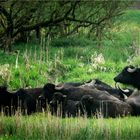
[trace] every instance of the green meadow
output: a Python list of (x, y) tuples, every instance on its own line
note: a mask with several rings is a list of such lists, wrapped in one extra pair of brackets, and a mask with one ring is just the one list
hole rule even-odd
[[(48, 82), (57, 84), (64, 82), (72, 82), (87, 81), (91, 79), (97, 78), (113, 86), (115, 84), (113, 79), (117, 73), (118, 73), (122, 70), (124, 66), (129, 65), (140, 66), (140, 10), (128, 10), (121, 17), (117, 18), (114, 26), (106, 32), (107, 35), (102, 40), (99, 47), (97, 42), (93, 39), (89, 39), (83, 36), (79, 37), (78, 36), (67, 38), (62, 38), (49, 41), (42, 39), (42, 42), (33, 41), (25, 44), (19, 43), (14, 44), (13, 51), (9, 53), (5, 53), (0, 49), (0, 85), (7, 85), (9, 90), (14, 90), (23, 87), (43, 87), (44, 84)], [(71, 118), (61, 118), (53, 116), (46, 112), (41, 113), (37, 113), (30, 116), (21, 116), (19, 113), (12, 117), (0, 116), (0, 140), (71, 140), (101, 140), (106, 139), (115, 140), (138, 140), (140, 137), (140, 124), (139, 126), (140, 118), (138, 117), (128, 117), (112, 119), (112, 118), (107, 119), (99, 118), (101, 119), (83, 117)]]

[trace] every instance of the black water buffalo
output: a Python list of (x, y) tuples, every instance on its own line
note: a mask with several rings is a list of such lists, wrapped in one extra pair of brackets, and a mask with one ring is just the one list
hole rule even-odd
[(92, 87), (96, 88), (95, 84), (96, 85), (97, 85), (101, 87), (104, 87), (108, 89), (112, 88), (112, 87), (101, 81), (97, 79), (93, 80), (91, 80), (87, 82), (83, 83), (82, 82), (80, 83), (71, 83), (73, 82), (61, 84), (56, 85), (49, 83), (45, 84), (42, 91), (43, 92), (39, 97), (39, 99), (43, 99), (42, 100), (46, 99), (48, 103), (52, 100), (53, 94), (58, 91), (59, 93), (59, 90), (63, 88), (64, 89), (79, 88), (80, 88), (84, 89), (85, 86), (85, 89), (88, 88), (92, 88)]
[(124, 101), (130, 105), (131, 105), (131, 106), (133, 110), (132, 116), (133, 114), (135, 116), (140, 115), (140, 91), (136, 91), (138, 90), (134, 91), (126, 100), (124, 96)]
[(42, 94), (43, 88), (27, 88), (29, 89), (24, 89), (27, 93), (31, 95), (33, 98), (37, 100), (40, 95)]
[(140, 89), (140, 68), (134, 68), (136, 67), (129, 65), (131, 66), (126, 66), (114, 79), (115, 82), (117, 82), (125, 84), (131, 85), (138, 89)]
[(3, 86), (1, 86), (0, 89), (0, 111), (2, 111), (2, 108), (5, 115), (10, 115), (14, 114), (17, 108), (18, 104), (17, 100), (17, 96), (13, 93), (11, 93), (7, 91), (7, 87)]
[(111, 88), (111, 86), (102, 81), (98, 79), (92, 79), (94, 80), (90, 80), (85, 82), (71, 82), (61, 83), (55, 86), (60, 87), (62, 87), (66, 88), (73, 87), (86, 86), (94, 86), (94, 87), (98, 86), (106, 88)]
[(125, 96), (130, 96), (132, 94), (133, 90), (129, 89), (124, 90), (120, 88), (116, 87), (118, 88), (114, 88), (107, 84), (97, 79), (93, 80), (91, 80), (91, 81), (86, 83), (80, 86), (83, 87), (87, 87), (92, 89), (96, 89), (95, 88), (102, 91), (106, 91), (110, 94), (120, 99), (120, 100), (124, 100), (124, 96), (127, 95)]
[[(23, 89), (27, 92), (26, 93), (32, 96), (35, 101), (36, 99), (36, 107), (37, 111), (41, 112), (42, 110), (43, 105), (41, 99), (40, 101), (39, 97), (43, 92), (43, 88), (39, 87), (40, 88), (27, 88)], [(43, 103), (45, 103), (44, 101)]]
[(15, 93), (18, 98), (18, 105), (21, 109), (21, 113), (25, 115), (26, 114), (30, 115), (32, 113), (36, 112), (36, 101), (31, 95), (26, 92), (26, 90), (22, 89), (20, 89)]
[[(67, 95), (67, 99), (72, 100), (76, 100), (74, 101), (80, 100), (82, 96), (88, 94), (94, 97), (94, 98), (106, 100), (119, 100), (119, 99), (115, 97), (115, 93), (117, 90), (115, 91), (114, 92), (111, 86), (110, 88), (110, 86), (106, 84), (101, 84), (104, 83), (98, 80), (98, 84), (96, 82), (97, 86), (99, 84), (100, 85), (104, 85), (102, 86), (106, 85), (106, 88), (100, 89), (99, 90), (93, 86), (94, 88), (89, 87), (91, 86), (84, 86), (88, 84), (88, 82), (84, 85), (73, 87), (75, 86), (61, 86), (63, 87), (56, 86), (53, 84), (51, 84), (49, 83), (44, 86), (42, 95), (39, 97), (42, 102), (43, 108), (45, 108), (46, 104), (46, 100), (48, 104), (52, 99), (55, 92), (59, 92), (63, 94), (63, 95)], [(117, 95), (120, 97), (119, 93), (117, 92)], [(104, 90), (107, 88), (109, 90)], [(90, 81), (89, 85), (91, 83)], [(112, 93), (112, 95), (109, 94)], [(111, 91), (110, 93), (108, 92)], [(113, 94), (114, 96), (112, 96)]]
[(48, 105), (52, 99), (53, 96), (55, 92), (57, 92), (56, 88), (55, 90), (55, 85), (50, 83), (46, 83), (48, 84), (45, 84), (42, 90), (42, 92), (40, 96), (38, 98), (39, 103), (40, 101), (41, 107), (42, 109), (46, 110)]
[(63, 95), (67, 95), (67, 98), (71, 100), (80, 100), (83, 95), (87, 94), (91, 95), (96, 98), (98, 99), (99, 98), (106, 99), (106, 100), (110, 99), (114, 100), (118, 100), (117, 98), (109, 94), (108, 92), (99, 90), (97, 89), (93, 89), (86, 87), (67, 87), (69, 88), (61, 87), (57, 87), (53, 84), (46, 84), (44, 87), (44, 91), (41, 97), (43, 97), (47, 99), (49, 104), (50, 100), (51, 101), (53, 96), (55, 92), (59, 92), (63, 94)]
[[(62, 115), (62, 112), (64, 112), (63, 109), (65, 108), (63, 108), (65, 105), (66, 99), (66, 95), (61, 94), (63, 93), (57, 92), (56, 93), (55, 92), (52, 98), (52, 99), (49, 104), (51, 105), (51, 109), (50, 109), (52, 114), (57, 114), (58, 115), (57, 113), (61, 113), (59, 115)], [(59, 112), (58, 111), (59, 108)]]
[(46, 83), (48, 84), (45, 84), (43, 88), (43, 93), (38, 97), (41, 99), (43, 99), (45, 96), (45, 100), (46, 98), (48, 103), (51, 101), (53, 96), (55, 92), (57, 92), (56, 88), (55, 90), (55, 85), (50, 83)]
[(119, 82), (125, 84), (131, 85), (138, 89), (138, 91), (134, 91), (125, 101), (131, 105), (133, 109), (133, 115), (140, 115), (140, 90), (139, 92), (140, 86), (140, 68), (136, 68), (133, 66), (126, 66), (121, 72), (120, 74), (119, 74), (114, 78), (115, 82)]
[(78, 101), (68, 100), (66, 95), (61, 94), (63, 93), (57, 92), (56, 92), (53, 97), (52, 101), (50, 102), (51, 108), (52, 106), (51, 110), (52, 114), (56, 114), (63, 117), (67, 116), (70, 117), (74, 117), (80, 115), (81, 110), (81, 106), (80, 101)]
[(92, 87), (93, 86), (97, 88), (98, 87), (103, 87), (107, 89), (113, 88), (111, 86), (104, 82), (98, 79), (92, 79), (94, 80), (90, 80), (84, 83), (83, 85), (91, 86)]
[(84, 84), (84, 82), (68, 82), (64, 83), (61, 83), (55, 86), (59, 87), (63, 87), (62, 86), (66, 88), (72, 87), (76, 87), (80, 86)]
[(64, 114), (65, 112), (64, 116), (73, 117), (80, 116), (84, 114), (83, 111), (83, 109), (81, 105), (81, 102), (79, 101), (67, 100), (64, 108)]
[(135, 116), (140, 115), (140, 92), (138, 91), (134, 91), (132, 95), (128, 97), (125, 101), (132, 106), (133, 110), (133, 114), (131, 114)]
[(119, 99), (109, 94), (108, 92), (99, 90), (97, 89), (93, 89), (86, 87), (71, 87), (67, 88), (63, 87), (59, 88), (56, 87), (55, 89), (57, 92), (61, 92), (62, 94), (67, 95), (67, 99), (74, 100), (76, 101), (81, 99), (82, 96), (87, 94), (92, 96), (93, 97), (97, 99), (107, 100), (111, 99), (109, 100), (119, 100)]
[(114, 100), (105, 100), (95, 99), (90, 95), (85, 95), (81, 98), (81, 102), (83, 109), (84, 109), (87, 116), (89, 117), (95, 115), (98, 117), (114, 117), (112, 118), (116, 117), (130, 115), (132, 113), (132, 109), (130, 105), (122, 101), (118, 100), (112, 101)]

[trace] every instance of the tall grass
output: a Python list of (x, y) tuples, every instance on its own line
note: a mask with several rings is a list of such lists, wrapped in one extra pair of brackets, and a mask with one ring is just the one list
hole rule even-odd
[[(120, 39), (121, 40), (109, 41), (103, 41), (103, 45), (100, 49), (94, 44), (96, 46), (79, 47), (81, 46), (69, 47), (58, 47), (46, 46), (45, 42), (44, 45), (40, 44), (30, 44), (32, 43), (24, 44), (18, 44), (14, 46), (14, 50), (16, 50), (11, 53), (5, 54), (0, 50), (0, 63), (2, 68), (5, 64), (9, 64), (9, 76), (2, 80), (10, 87), (8, 88), (16, 89), (22, 87), (32, 87), (43, 86), (45, 83), (50, 82), (56, 83), (60, 82), (77, 81), (86, 81), (90, 79), (97, 78), (103, 80), (112, 84), (113, 75), (123, 68), (126, 64), (127, 59), (134, 53), (134, 49), (130, 45), (132, 42), (131, 38), (124, 42)], [(101, 54), (104, 59), (104, 63), (96, 62), (92, 61), (96, 58), (98, 59)], [(2, 74), (6, 73), (4, 70)]]
[[(57, 50), (54, 50), (49, 47), (44, 51), (40, 50), (40, 51), (29, 49), (30, 50), (25, 49), (22, 53), (20, 49), (19, 54), (11, 54), (6, 58), (5, 59), (6, 54), (2, 54), (3, 56), (5, 64), (4, 64), (2, 62), (1, 67), (1, 68), (5, 69), (5, 70), (1, 71), (1, 76), (5, 74), (9, 76), (2, 78), (1, 82), (2, 81), (3, 81), (10, 87), (8, 88), (16, 89), (22, 87), (34, 87), (43, 86), (45, 83), (50, 82), (56, 83), (60, 82), (77, 81), (86, 81), (90, 79), (97, 78), (98, 78), (105, 81), (112, 81), (110, 82), (108, 83), (112, 83), (112, 82), (113, 77), (105, 75), (113, 75), (114, 73), (119, 71), (124, 65), (124, 63), (119, 63), (118, 59), (122, 59), (113, 56), (116, 61), (109, 58), (107, 60), (105, 57), (105, 53), (103, 52), (94, 51), (91, 47), (83, 49), (79, 48), (79, 47), (74, 49), (70, 48), (67, 49), (61, 48)], [(105, 60), (104, 63), (100, 62), (94, 62), (94, 59), (98, 59), (98, 58), (101, 54)], [(5, 63), (6, 64), (8, 64), (8, 71), (6, 71), (6, 68)]]
[(31, 139), (40, 140), (40, 139), (44, 140), (48, 139), (49, 140), (66, 140), (64, 139), (73, 140), (88, 140), (93, 139), (97, 140), (102, 139), (110, 139), (108, 140), (122, 139), (126, 140), (131, 139), (139, 139), (140, 135), (139, 130), (140, 132), (140, 126), (136, 124), (138, 124), (140, 120), (139, 121), (140, 118), (134, 117), (129, 117), (112, 119), (112, 118), (107, 119), (99, 118), (101, 119), (81, 117), (75, 118), (63, 118), (63, 119), (58, 117), (52, 116), (49, 114), (44, 113), (42, 114), (36, 114), (32, 116), (19, 116), (17, 115), (11, 118), (2, 116), (0, 118), (0, 139), (28, 139), (33, 140)]

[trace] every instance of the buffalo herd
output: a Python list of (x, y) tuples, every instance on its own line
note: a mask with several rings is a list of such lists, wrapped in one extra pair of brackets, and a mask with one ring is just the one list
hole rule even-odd
[[(41, 110), (48, 111), (53, 115), (64, 117), (72, 117), (81, 116), (94, 117), (92, 116), (99, 117), (106, 117), (104, 118), (111, 117), (113, 118), (118, 117), (122, 117), (128, 115), (133, 115), (137, 116), (140, 115), (140, 95), (139, 91), (140, 87), (140, 69), (133, 66), (126, 66), (114, 79), (116, 87), (111, 86), (98, 79), (93, 79), (86, 82), (73, 82), (57, 84), (57, 85), (50, 83), (45, 84), (42, 88), (35, 88), (25, 89), (21, 88), (16, 91), (8, 91), (6, 86), (0, 86), (0, 112), (6, 115), (13, 115), (18, 112), (24, 115), (29, 115), (33, 113), (43, 111)], [(125, 84), (133, 86), (137, 90), (127, 89), (121, 89), (118, 84), (119, 83)]]

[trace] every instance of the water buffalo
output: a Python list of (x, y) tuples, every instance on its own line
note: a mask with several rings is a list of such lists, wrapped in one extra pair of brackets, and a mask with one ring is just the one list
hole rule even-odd
[(93, 89), (86, 87), (67, 87), (69, 88), (63, 87), (57, 87), (53, 84), (48, 84), (44, 86), (44, 91), (41, 97), (40, 98), (42, 97), (48, 100), (48, 104), (51, 101), (53, 96), (55, 92), (59, 92), (63, 94), (63, 95), (67, 95), (67, 98), (71, 100), (76, 100), (74, 101), (80, 100), (83, 95), (88, 94), (94, 97), (95, 98), (103, 99), (108, 100), (108, 99), (115, 100), (120, 100), (115, 97), (109, 94), (108, 92), (99, 90), (97, 89)]
[(102, 91), (106, 91), (110, 94), (120, 99), (120, 100), (124, 100), (124, 96), (127, 95), (125, 96), (130, 96), (132, 94), (133, 90), (129, 89), (125, 90), (122, 89), (117, 87), (118, 88), (114, 88), (103, 82), (97, 79), (93, 80), (91, 80), (91, 81), (80, 86), (83, 87), (87, 87), (92, 89), (96, 89), (95, 88)]
[(80, 101), (75, 101), (67, 99), (67, 96), (62, 94), (63, 93), (57, 92), (56, 92), (53, 97), (52, 102), (51, 100), (50, 104), (52, 108), (51, 107), (52, 114), (56, 114), (63, 117), (67, 116), (70, 117), (74, 117), (80, 115), (81, 106)]
[(38, 98), (39, 103), (40, 101), (41, 107), (44, 111), (45, 110), (46, 110), (48, 105), (52, 99), (53, 96), (55, 92), (57, 92), (55, 88), (55, 85), (50, 83), (46, 83), (48, 84), (45, 84), (42, 90), (42, 92), (40, 96)]
[[(53, 94), (58, 91), (59, 93), (59, 89), (63, 89), (61, 88), (65, 89), (78, 88), (82, 88), (80, 87), (84, 88), (86, 86), (86, 88), (90, 87), (91, 89), (91, 87), (86, 85), (90, 85), (91, 85), (91, 82), (93, 87), (94, 86), (94, 87), (95, 89), (95, 85), (100, 85), (102, 87), (111, 88), (111, 86), (107, 85), (107, 84), (97, 79), (93, 80), (91, 80), (87, 82), (83, 83), (71, 83), (73, 82), (61, 84), (55, 85), (51, 83), (48, 83), (44, 85), (42, 92), (43, 92), (39, 97), (40, 100), (42, 100), (46, 99), (48, 103), (52, 100)], [(93, 82), (94, 84), (93, 86)]]
[(99, 116), (106, 117), (114, 117), (112, 118), (121, 116), (130, 115), (132, 113), (132, 109), (130, 105), (122, 101), (118, 100), (115, 101), (111, 100), (105, 100), (95, 99), (90, 95), (84, 95), (81, 99), (81, 103), (87, 115), (88, 116), (97, 115), (97, 117), (101, 117)]
[(52, 99), (54, 93), (57, 92), (57, 91), (56, 87), (60, 88), (59, 87), (71, 88), (69, 87), (77, 87), (81, 85), (82, 84), (84, 83), (78, 83), (68, 82), (70, 83), (66, 83), (55, 85), (51, 83), (48, 83), (44, 85), (42, 92), (43, 92), (39, 97), (39, 99), (44, 99), (44, 96), (46, 100), (47, 99), (48, 104)]
[(43, 92), (39, 97), (40, 99), (44, 99), (45, 98), (49, 104), (50, 100), (51, 101), (53, 96), (55, 92), (57, 92), (56, 88), (55, 90), (55, 85), (50, 83), (46, 83), (48, 84), (45, 84), (43, 88)]
[(84, 114), (83, 111), (80, 101), (67, 100), (64, 108), (64, 114), (65, 112), (64, 116), (73, 117), (80, 116)]
[[(36, 107), (37, 111), (41, 112), (42, 111), (42, 107), (43, 105), (41, 101), (40, 99), (39, 101), (39, 96), (42, 94), (43, 90), (43, 88), (41, 87), (37, 88), (26, 88), (24, 89), (28, 95), (29, 94), (35, 101), (36, 99)], [(44, 101), (43, 103), (45, 103)]]
[(7, 91), (7, 87), (3, 86), (1, 86), (0, 89), (0, 111), (2, 111), (2, 108), (5, 114), (6, 115), (10, 115), (10, 116), (15, 113), (16, 110), (18, 105), (17, 98), (17, 96), (13, 93), (11, 93)]
[(128, 97), (125, 101), (132, 106), (133, 110), (133, 114), (131, 114), (135, 116), (140, 115), (140, 92), (138, 91), (134, 91), (132, 95)]
[(76, 87), (80, 86), (84, 84), (84, 82), (68, 82), (64, 83), (61, 83), (55, 86), (59, 87), (63, 87), (62, 86), (66, 88), (71, 87)]
[(41, 94), (42, 94), (43, 88), (27, 88), (29, 89), (24, 89), (27, 93), (31, 95), (36, 101)]
[(97, 99), (106, 100), (110, 100), (108, 99), (113, 100), (119, 100), (119, 99), (109, 94), (108, 92), (99, 90), (97, 89), (93, 89), (86, 87), (87, 88), (83, 87), (73, 87), (67, 88), (61, 87), (63, 88), (56, 88), (57, 91), (63, 93), (61, 94), (67, 95), (67, 99), (74, 100), (76, 101), (81, 99), (82, 96), (86, 95), (90, 95), (94, 98)]
[[(74, 101), (80, 100), (83, 95), (88, 94), (93, 96), (94, 98), (106, 100), (110, 99), (111, 100), (119, 100), (118, 98), (114, 97), (116, 91), (117, 91), (117, 95), (118, 93), (117, 89), (115, 92), (110, 86), (106, 84), (107, 87), (102, 89), (103, 90), (99, 89), (99, 90), (93, 86), (94, 88), (89, 87), (91, 86), (87, 86), (88, 82), (84, 85), (75, 87), (73, 86), (61, 86), (63, 87), (56, 86), (53, 84), (51, 84), (49, 83), (44, 86), (42, 95), (38, 98), (42, 101), (43, 107), (44, 109), (46, 105), (46, 100), (49, 103), (52, 99), (53, 96), (55, 92), (59, 92), (63, 94), (63, 95), (67, 95), (67, 98), (70, 100), (76, 100)], [(97, 85), (101, 83), (102, 86), (102, 82), (98, 80), (98, 84), (96, 83)], [(113, 94), (111, 95), (110, 94), (111, 92)], [(89, 85), (91, 83), (90, 81)], [(121, 97), (120, 96), (120, 95), (117, 96)], [(105, 85), (104, 83), (103, 85)], [(114, 95), (113, 97), (112, 95)], [(109, 92), (110, 90), (110, 93)]]
[(96, 87), (103, 87), (107, 89), (113, 88), (111, 86), (104, 82), (98, 79), (92, 79), (94, 80), (90, 80), (86, 82), (84, 82), (86, 83), (82, 85), (92, 86), (91, 87), (93, 86)]
[(26, 92), (27, 91), (23, 89), (19, 89), (15, 94), (17, 95), (18, 99), (18, 105), (21, 109), (21, 113), (25, 115), (26, 114), (30, 115), (32, 113), (36, 112), (36, 101), (31, 95)]
[(125, 101), (131, 105), (133, 109), (133, 115), (140, 115), (140, 91), (139, 93), (140, 85), (140, 68), (136, 68), (133, 66), (126, 66), (121, 72), (120, 74), (119, 74), (114, 78), (115, 82), (119, 82), (125, 84), (131, 85), (138, 89), (138, 92), (137, 90), (132, 93)]

